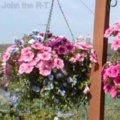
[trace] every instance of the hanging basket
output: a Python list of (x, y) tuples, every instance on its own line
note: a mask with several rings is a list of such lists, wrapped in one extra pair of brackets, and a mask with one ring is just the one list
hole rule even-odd
[[(44, 105), (57, 106), (62, 108), (66, 106), (66, 104), (68, 108), (77, 103), (84, 102), (89, 100), (88, 93), (89, 95), (89, 87), (90, 83), (89, 79), (89, 75), (92, 63), (96, 63), (97, 61), (96, 55), (92, 45), (88, 44), (89, 43), (81, 42), (71, 43), (67, 38), (63, 37), (56, 37), (51, 34), (47, 36), (47, 43), (43, 41), (44, 35), (36, 31), (34, 31), (31, 35), (25, 36), (20, 40), (16, 39), (14, 44), (8, 47), (2, 55), (2, 66), (4, 70), (4, 74), (3, 76), (5, 81), (9, 82), (10, 84), (9, 88), (17, 94), (21, 100), (28, 100), (32, 101), (35, 99), (39, 99), (43, 100), (44, 104)], [(14, 87), (10, 88), (13, 84), (14, 83), (15, 83)]]

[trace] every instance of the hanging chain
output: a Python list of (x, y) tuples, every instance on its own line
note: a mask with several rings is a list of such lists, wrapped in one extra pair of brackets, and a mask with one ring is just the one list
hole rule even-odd
[(54, 3), (54, 0), (52, 0), (51, 6), (48, 19), (46, 27), (45, 35), (44, 36), (44, 41), (48, 36), (49, 31), (50, 33), (50, 26), (52, 15)]
[(73, 40), (75, 41), (74, 36), (68, 22), (62, 8), (60, 4), (59, 0), (57, 0), (58, 4), (59, 7), (64, 18), (68, 28), (71, 34)]

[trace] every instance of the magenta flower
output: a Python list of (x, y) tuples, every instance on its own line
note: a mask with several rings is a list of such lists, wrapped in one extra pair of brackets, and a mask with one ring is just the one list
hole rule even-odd
[(107, 83), (106, 83), (103, 88), (105, 93), (110, 93), (110, 92), (112, 88), (112, 86)]
[(66, 44), (65, 46), (68, 52), (73, 52), (75, 48), (74, 47), (72, 44)]
[(106, 74), (110, 77), (114, 78), (118, 76), (119, 72), (119, 70), (116, 66), (112, 65), (110, 67), (106, 69)]
[(64, 67), (64, 63), (62, 59), (58, 58), (55, 58), (54, 60), (54, 64), (57, 69), (62, 69)]
[(58, 54), (66, 54), (67, 52), (67, 51), (66, 47), (60, 46), (59, 46), (57, 50)]
[(115, 85), (120, 86), (120, 75), (118, 75), (114, 80)]
[(34, 45), (33, 43), (31, 47), (37, 50), (39, 50), (43, 49), (43, 44), (42, 44), (38, 42), (37, 41)]
[(115, 100), (118, 94), (118, 92), (116, 88), (112, 87), (111, 91), (110, 92), (111, 95), (114, 100)]
[(112, 44), (111, 47), (111, 49), (115, 50), (115, 51), (120, 49), (120, 39), (115, 39)]

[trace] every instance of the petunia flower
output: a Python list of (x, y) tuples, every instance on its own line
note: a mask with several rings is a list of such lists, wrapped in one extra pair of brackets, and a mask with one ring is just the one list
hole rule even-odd
[(64, 63), (62, 59), (58, 58), (55, 58), (54, 60), (54, 64), (57, 69), (62, 69), (64, 67)]

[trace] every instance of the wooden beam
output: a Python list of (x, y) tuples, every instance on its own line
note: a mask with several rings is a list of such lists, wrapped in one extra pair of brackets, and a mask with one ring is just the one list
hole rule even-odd
[(106, 28), (108, 28), (109, 24), (109, 14), (110, 10), (109, 3), (110, 0), (96, 0), (95, 16), (94, 29), (94, 38), (93, 45), (96, 52), (98, 56), (98, 64), (94, 66), (92, 66), (91, 77), (91, 96), (90, 105), (89, 120), (104, 120), (104, 93), (103, 89), (102, 80), (101, 72), (102, 66), (105, 62), (107, 58), (107, 45), (108, 41), (103, 36)]

